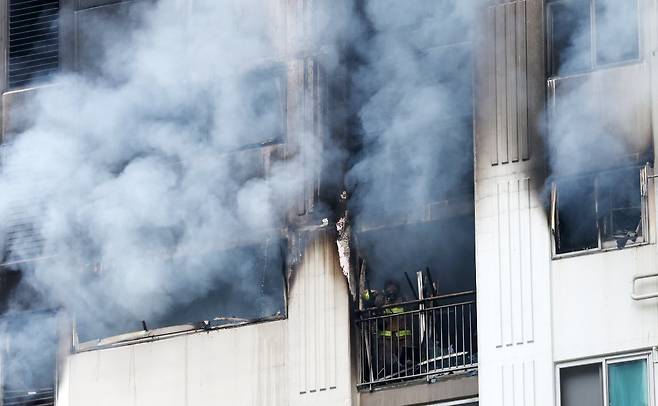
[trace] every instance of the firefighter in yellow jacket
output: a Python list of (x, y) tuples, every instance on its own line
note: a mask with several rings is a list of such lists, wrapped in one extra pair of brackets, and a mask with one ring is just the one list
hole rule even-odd
[(382, 292), (375, 295), (373, 302), (376, 308), (381, 309), (378, 313), (382, 316), (390, 316), (380, 318), (377, 324), (377, 345), (378, 375), (383, 372), (385, 376), (402, 376), (413, 373), (407, 369), (412, 365), (412, 353), (414, 345), (412, 334), (412, 316), (404, 315), (405, 309), (401, 303), (404, 301), (400, 294), (399, 284), (394, 281), (387, 281)]

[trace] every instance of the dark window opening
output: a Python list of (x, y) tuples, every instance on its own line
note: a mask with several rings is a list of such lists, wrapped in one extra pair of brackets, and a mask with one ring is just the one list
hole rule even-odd
[[(128, 309), (123, 313), (117, 309), (110, 320), (106, 314), (76, 314), (78, 340), (83, 342), (124, 333), (190, 324), (196, 325), (205, 320), (210, 327), (284, 317), (286, 312), (285, 305), (285, 243), (280, 239), (272, 239), (261, 243), (176, 258), (165, 265), (172, 272), (200, 276), (191, 278), (180, 278), (180, 284), (156, 297), (144, 297), (145, 308), (150, 308), (146, 303), (166, 303), (166, 308), (159, 309), (156, 314), (138, 309)], [(109, 268), (101, 272), (113, 272)], [(178, 280), (174, 274), (171, 279)]]
[(561, 75), (588, 70), (591, 66), (590, 57), (591, 40), (590, 35), (590, 7), (588, 1), (568, 1), (556, 1), (549, 3), (548, 10), (549, 22), (548, 29), (550, 41), (551, 57), (551, 72)]
[(59, 0), (9, 0), (8, 88), (13, 88), (25, 86), (35, 82), (40, 82), (52, 76), (59, 68)]
[(556, 252), (559, 254), (582, 250), (597, 248), (599, 243), (596, 216), (596, 203), (594, 178), (589, 177), (563, 181), (557, 184), (558, 192), (558, 201), (556, 243)]
[(638, 5), (637, 1), (628, 2), (615, 0), (554, 0), (547, 3), (547, 29), (549, 52), (549, 70), (552, 75), (565, 75), (588, 71), (607, 65), (636, 60), (640, 58), (639, 20)]
[[(405, 300), (417, 299), (416, 280), (416, 272), (429, 268), (440, 295), (475, 290), (475, 259), (474, 220), (472, 215), (440, 221), (383, 228), (359, 232), (356, 238), (359, 257), (366, 263), (360, 267), (364, 270), (362, 286), (371, 289), (382, 290), (387, 281), (394, 281), (399, 285), (401, 298)], [(409, 285), (407, 275), (412, 280), (413, 290)]]
[(605, 0), (595, 0), (595, 9), (597, 25), (596, 35), (597, 49), (597, 64), (603, 65), (638, 59), (639, 57), (639, 27), (637, 3), (633, 1)]
[(2, 404), (18, 406), (54, 405), (54, 390), (56, 369), (57, 329), (57, 320), (54, 314), (50, 312), (40, 312), (15, 315), (4, 319), (2, 325), (4, 332), (1, 358), (2, 380)]
[(618, 170), (606, 171), (593, 175), (555, 181), (553, 185), (551, 200), (551, 226), (554, 236), (555, 254), (562, 254), (580, 251), (616, 247), (622, 249), (628, 244), (644, 242), (644, 231), (646, 227), (646, 196), (647, 167), (639, 168), (634, 167)]

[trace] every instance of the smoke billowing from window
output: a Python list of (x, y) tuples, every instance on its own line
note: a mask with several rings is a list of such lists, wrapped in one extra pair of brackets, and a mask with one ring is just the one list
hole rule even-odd
[[(173, 306), (186, 306), (212, 292), (227, 299), (239, 297), (253, 305), (264, 295), (264, 278), (283, 275), (279, 231), (287, 213), (319, 158), (320, 151), (312, 147), (281, 161), (274, 153), (266, 174), (263, 153), (255, 144), (284, 142), (286, 121), (286, 66), (277, 62), (284, 57), (284, 22), (272, 3), (252, 0), (194, 1), (194, 7), (169, 0), (152, 3), (140, 2), (122, 12), (134, 28), (122, 21), (85, 16), (89, 30), (79, 34), (88, 44), (84, 62), (93, 69), (61, 75), (54, 86), (39, 90), (19, 113), (29, 116), (30, 125), (13, 139), (5, 150), (0, 208), (10, 263), (35, 256), (35, 245), (43, 260), (20, 266), (26, 271), (23, 280), (52, 306), (63, 305), (99, 336), (141, 329), (140, 320), (160, 320)], [(240, 312), (240, 306), (221, 306), (214, 315), (246, 317), (270, 315), (283, 311), (283, 280), (273, 301), (262, 301), (260, 311)], [(31, 222), (27, 230), (17, 217)], [(231, 249), (246, 244), (254, 249)], [(226, 291), (217, 293), (217, 286), (226, 286)]]
[(549, 128), (547, 142), (551, 173), (557, 176), (595, 171), (602, 168), (646, 161), (651, 151), (649, 105), (649, 88), (643, 78), (648, 79), (648, 69), (642, 64), (641, 33), (639, 19), (642, 14), (637, 1), (623, 2), (607, 0), (592, 0), (580, 2), (571, 2), (556, 0), (547, 3), (547, 44), (549, 48), (549, 74), (557, 80), (549, 80)]
[[(352, 192), (350, 206), (357, 226), (364, 227), (380, 214), (384, 220), (402, 213), (426, 212), (429, 205), (465, 194), (472, 203), (472, 29), (477, 1), (427, 1), (405, 2), (387, 0), (322, 2), (299, 25), (287, 24), (272, 0), (197, 0), (191, 3), (164, 0), (140, 3), (124, 11), (120, 25), (102, 17), (86, 16), (82, 26), (81, 72), (60, 74), (55, 85), (37, 91), (17, 114), (30, 124), (7, 145), (0, 184), (0, 218), (11, 263), (38, 255), (43, 260), (14, 266), (25, 270), (22, 285), (31, 287), (16, 290), (13, 305), (41, 296), (45, 306), (63, 306), (87, 326), (91, 338), (139, 328), (141, 320), (163, 320), (172, 308), (206, 306), (205, 296), (245, 299), (220, 311), (221, 315), (234, 316), (243, 304), (258, 302), (261, 310), (244, 316), (270, 315), (282, 310), (279, 300), (250, 300), (259, 297), (278, 298), (264, 287), (271, 276), (253, 271), (285, 262), (277, 247), (286, 216), (311, 177), (348, 154), (308, 137), (304, 148), (291, 153), (284, 147), (269, 157), (274, 164), (264, 173), (263, 152), (254, 145), (286, 143), (286, 123), (300, 111), (299, 98), (285, 99), (298, 89), (286, 89), (289, 64), (301, 66), (304, 56), (318, 57), (328, 78), (339, 73), (349, 80), (350, 123), (355, 123), (348, 145), (358, 144), (347, 164), (347, 188)], [(440, 241), (466, 241), (465, 254), (473, 261), (472, 219), (449, 230), (467, 238), (443, 236)], [(408, 232), (407, 244), (426, 239), (425, 228)]]

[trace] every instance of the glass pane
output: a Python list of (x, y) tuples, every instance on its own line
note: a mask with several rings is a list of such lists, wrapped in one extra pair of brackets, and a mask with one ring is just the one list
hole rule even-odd
[(608, 384), (609, 406), (648, 406), (648, 395), (646, 369), (647, 369), (646, 360), (636, 360), (632, 361), (610, 364), (608, 366)]
[(593, 177), (581, 177), (583, 178), (569, 179), (558, 182), (558, 230), (556, 241), (556, 252), (559, 254), (596, 248), (598, 247), (598, 233), (596, 213), (594, 179)]
[(596, 28), (597, 50), (597, 64), (603, 64), (616, 63), (639, 58), (638, 15), (636, 1), (604, 0), (596, 0)]
[(589, 0), (563, 0), (549, 3), (548, 15), (549, 19), (551, 54), (551, 73), (562, 75), (591, 69), (591, 37)]
[(601, 373), (601, 364), (593, 364), (560, 369), (560, 394), (561, 406), (599, 406), (603, 404), (603, 393)]

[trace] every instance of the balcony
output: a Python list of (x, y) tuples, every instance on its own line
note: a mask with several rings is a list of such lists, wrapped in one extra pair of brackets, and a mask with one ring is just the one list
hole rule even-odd
[(361, 355), (358, 374), (358, 389), (371, 389), (391, 384), (423, 379), (432, 381), (443, 375), (453, 374), (457, 372), (474, 372), (477, 368), (477, 333), (475, 292), (469, 291), (371, 308), (357, 312), (356, 321)]

